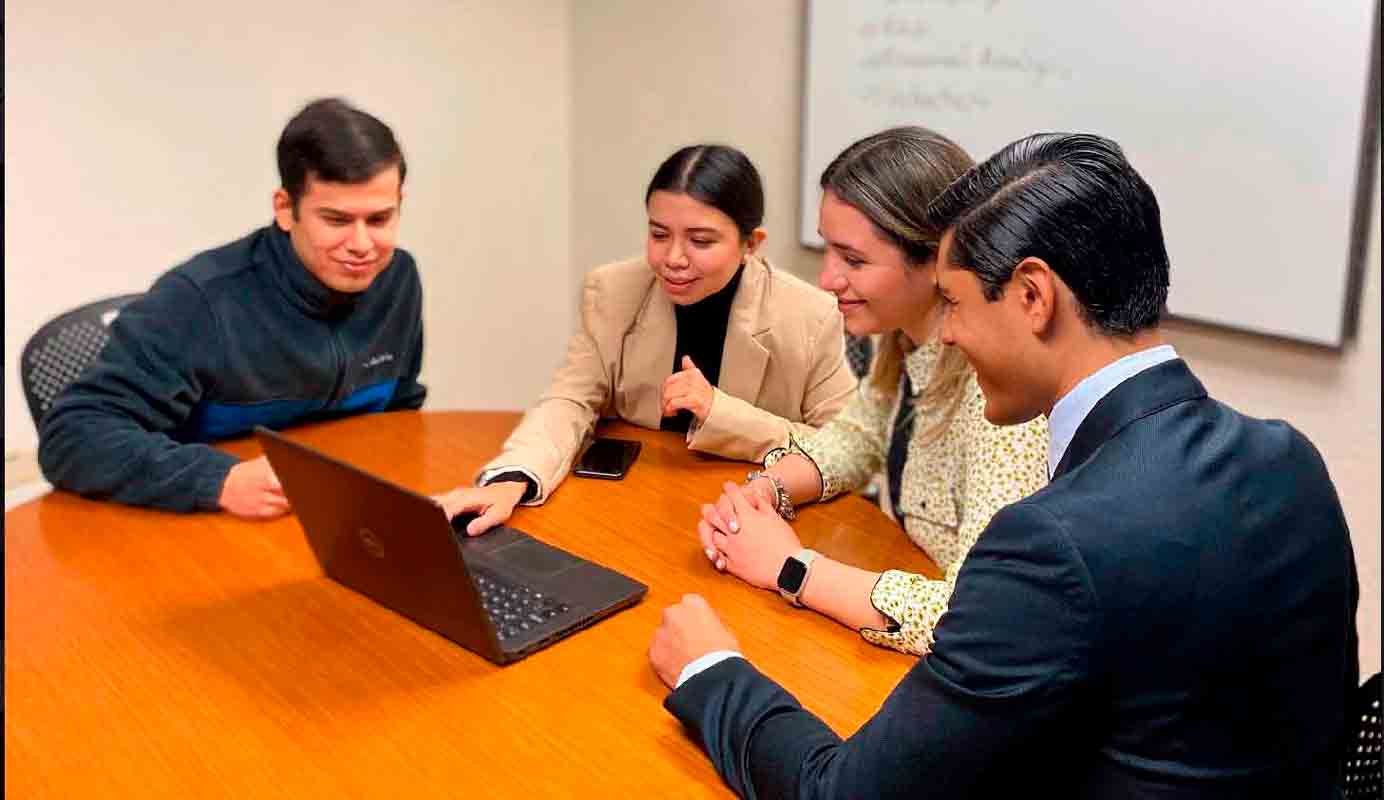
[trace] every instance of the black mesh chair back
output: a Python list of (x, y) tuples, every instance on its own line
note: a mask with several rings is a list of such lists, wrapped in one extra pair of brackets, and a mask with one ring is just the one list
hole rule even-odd
[(26, 343), (20, 362), (21, 380), (31, 415), (36, 426), (52, 405), (53, 401), (96, 357), (109, 339), (108, 328), (121, 308), (142, 295), (130, 294), (93, 302), (63, 314), (43, 325)]
[(1381, 724), (1381, 675), (1377, 673), (1356, 690), (1353, 724), (1355, 734), (1347, 752), (1343, 772), (1344, 781), (1343, 792), (1348, 800), (1363, 798), (1378, 799), (1384, 785), (1384, 769), (1381, 765), (1381, 739), (1384, 728)]
[(853, 336), (847, 332), (845, 349), (848, 363), (855, 376), (859, 379), (863, 379), (869, 372), (874, 352), (873, 342), (869, 336)]

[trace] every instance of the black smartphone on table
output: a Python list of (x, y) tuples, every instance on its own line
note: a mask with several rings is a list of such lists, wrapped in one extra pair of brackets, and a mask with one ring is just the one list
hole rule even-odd
[(637, 441), (597, 437), (579, 459), (573, 471), (576, 476), (614, 480), (622, 479), (637, 457), (642, 444)]

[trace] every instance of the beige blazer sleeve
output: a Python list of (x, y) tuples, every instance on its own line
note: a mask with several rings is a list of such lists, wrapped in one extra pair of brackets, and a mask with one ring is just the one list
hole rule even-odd
[(857, 383), (845, 357), (843, 320), (833, 307), (806, 342), (807, 363), (798, 421), (793, 421), (716, 388), (710, 412), (701, 425), (689, 430), (688, 448), (734, 459), (759, 462), (771, 449), (788, 446), (791, 436), (805, 437), (832, 419), (852, 397)]
[(509, 471), (522, 471), (537, 483), (537, 494), (528, 504), (541, 504), (564, 478), (611, 396), (612, 372), (617, 356), (604, 352), (598, 334), (602, 313), (598, 274), (592, 273), (584, 283), (580, 326), (569, 341), (565, 358), (536, 406), (527, 411), (502, 447), (501, 453), (482, 468), (476, 483), (483, 484), (496, 475)]

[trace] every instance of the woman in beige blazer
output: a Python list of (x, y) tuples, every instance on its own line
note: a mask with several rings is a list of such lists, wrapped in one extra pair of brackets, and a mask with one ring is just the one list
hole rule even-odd
[(517, 504), (541, 504), (564, 478), (600, 416), (614, 416), (647, 428), (684, 431), (689, 449), (752, 462), (823, 425), (845, 405), (857, 384), (845, 360), (843, 323), (830, 294), (773, 267), (756, 252), (764, 240), (762, 184), (753, 164), (738, 150), (716, 144), (682, 148), (659, 167), (645, 193), (649, 224), (644, 256), (599, 267), (587, 275), (582, 296), (581, 323), (546, 394), (526, 413), (497, 456), (482, 469), (473, 488), (459, 488), (439, 498), (450, 515), (476, 513), (466, 531), (474, 536), (508, 519)]

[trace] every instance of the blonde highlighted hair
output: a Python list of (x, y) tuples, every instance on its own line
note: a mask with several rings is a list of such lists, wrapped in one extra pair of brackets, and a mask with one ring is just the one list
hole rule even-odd
[[(823, 172), (819, 185), (864, 215), (882, 238), (901, 248), (910, 269), (925, 269), (934, 264), (945, 225), (940, 227), (925, 214), (930, 203), (975, 163), (964, 150), (946, 137), (919, 126), (898, 126), (850, 144)], [(927, 443), (941, 436), (950, 425), (964, 397), (973, 369), (958, 349), (944, 346), (927, 386), (923, 387), (918, 403), (943, 410), (936, 423), (918, 434)], [(868, 379), (871, 386), (890, 397), (897, 392), (909, 341), (902, 331), (892, 331), (880, 337), (878, 351)]]

